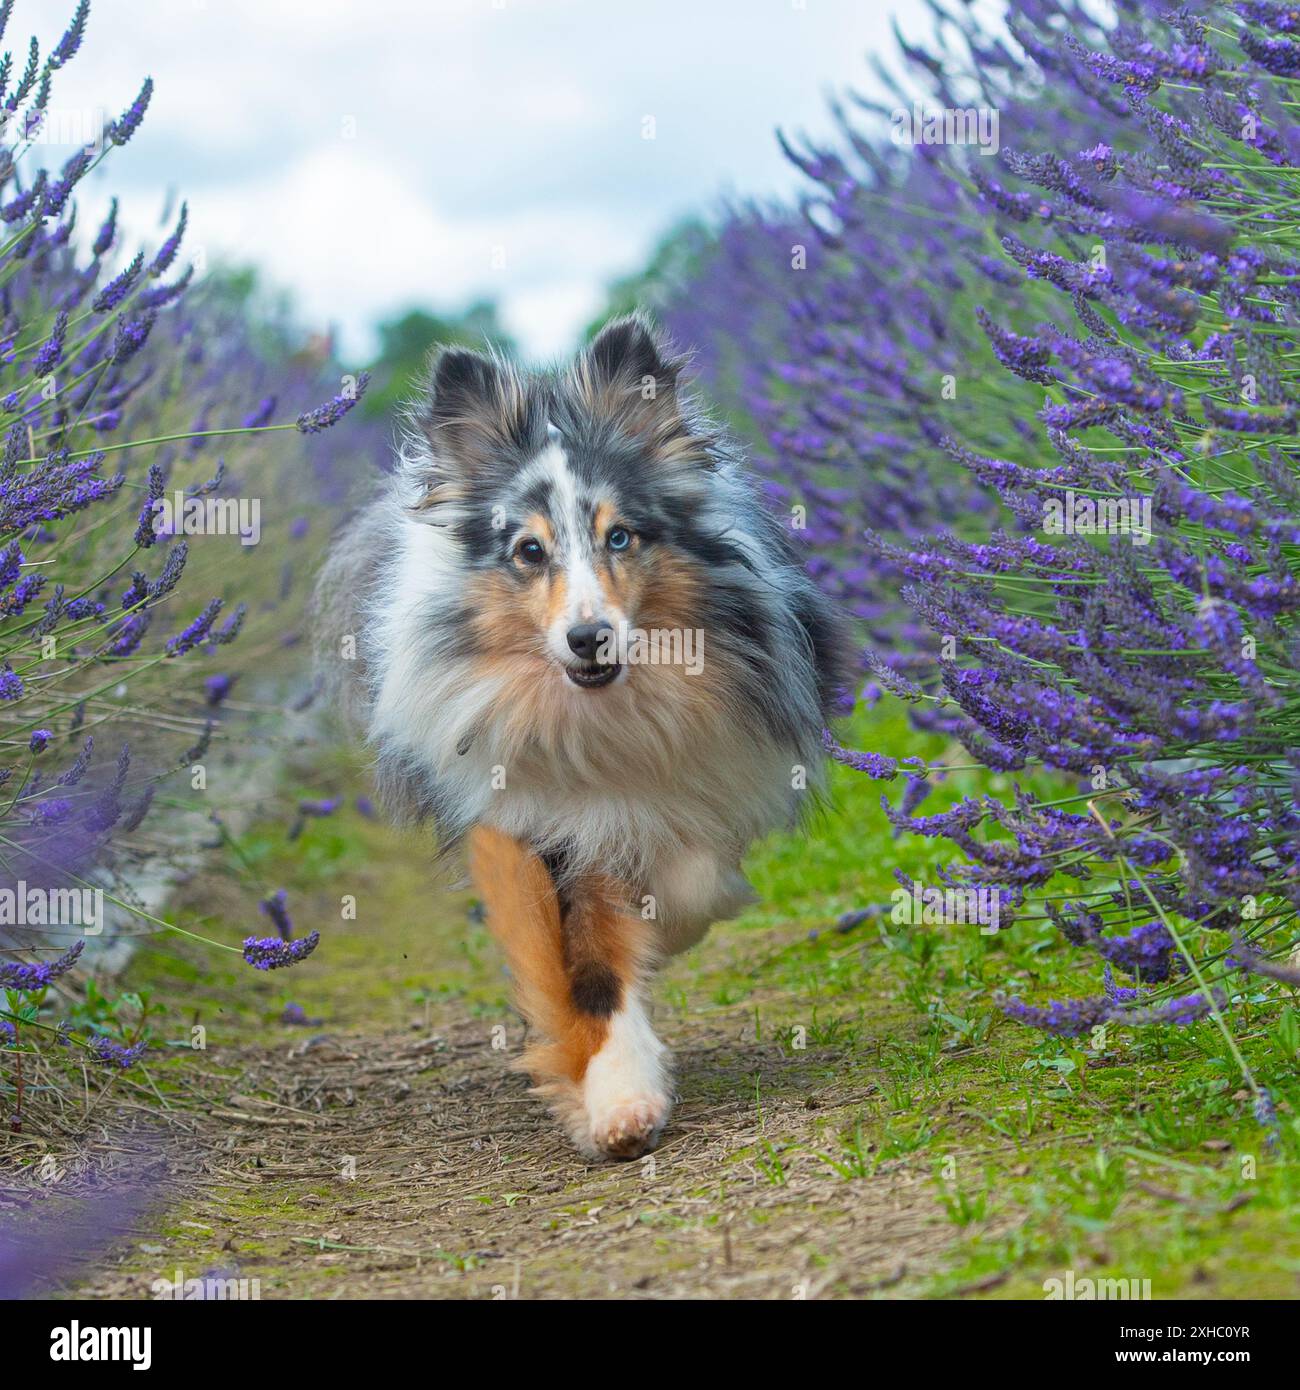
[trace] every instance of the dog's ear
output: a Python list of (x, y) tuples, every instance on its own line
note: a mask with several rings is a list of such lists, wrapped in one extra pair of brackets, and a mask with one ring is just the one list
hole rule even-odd
[(656, 335), (648, 321), (640, 315), (634, 314), (611, 321), (602, 328), (587, 350), (592, 375), (599, 381), (606, 384), (629, 379), (638, 383), (654, 383), (660, 391), (670, 393), (675, 390), (682, 363)]
[(573, 387), (583, 408), (594, 416), (612, 419), (622, 430), (645, 442), (653, 456), (665, 462), (708, 464), (712, 439), (693, 414), (685, 398), (681, 378), (687, 359), (674, 353), (643, 316), (635, 314), (609, 322), (577, 360), (572, 375)]
[(499, 396), (504, 369), (498, 362), (480, 352), (456, 346), (450, 346), (435, 350), (430, 364), (428, 386), (430, 420), (439, 425), (453, 422), (460, 417), (470, 417), (487, 407)]
[(465, 482), (487, 468), (508, 466), (545, 430), (544, 418), (539, 422), (538, 406), (517, 371), (494, 356), (461, 347), (440, 348), (432, 358), (424, 396), (412, 419), (429, 451), (422, 459), (426, 492), (424, 505), (431, 505), (462, 493)]

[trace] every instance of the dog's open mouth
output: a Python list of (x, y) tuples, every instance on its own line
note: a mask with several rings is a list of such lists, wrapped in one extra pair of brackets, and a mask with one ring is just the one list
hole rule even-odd
[(583, 689), (597, 689), (611, 684), (618, 676), (622, 668), (619, 664), (607, 665), (593, 665), (566, 665), (566, 675), (571, 682)]

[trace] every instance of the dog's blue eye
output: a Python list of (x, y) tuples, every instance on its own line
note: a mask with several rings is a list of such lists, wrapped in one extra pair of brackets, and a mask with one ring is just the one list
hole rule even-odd
[(541, 543), (535, 539), (529, 538), (520, 542), (516, 548), (516, 556), (528, 564), (541, 564), (547, 556), (545, 550)]
[(607, 545), (610, 550), (617, 551), (624, 551), (629, 547), (632, 538), (630, 533), (626, 528), (616, 527), (609, 532), (607, 539)]

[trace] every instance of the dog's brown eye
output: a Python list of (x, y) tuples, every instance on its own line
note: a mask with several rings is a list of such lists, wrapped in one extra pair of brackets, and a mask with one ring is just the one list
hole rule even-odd
[(546, 558), (546, 553), (542, 544), (534, 538), (526, 538), (517, 545), (515, 551), (515, 556), (526, 564), (535, 565), (543, 563)]

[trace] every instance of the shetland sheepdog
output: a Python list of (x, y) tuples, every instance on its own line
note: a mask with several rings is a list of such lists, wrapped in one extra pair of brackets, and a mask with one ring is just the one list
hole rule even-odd
[(781, 526), (760, 501), (735, 446), (709, 422), (683, 381), (684, 363), (639, 315), (610, 323), (567, 369), (528, 372), (488, 354), (448, 347), (432, 360), (427, 391), (409, 412), (394, 474), (338, 539), (321, 579), (318, 608), (328, 669), (365, 729), (383, 802), (400, 818), (432, 821), (441, 853), (463, 847), (491, 929), (503, 949), (530, 1040), (520, 1061), (585, 1156), (633, 1159), (655, 1146), (671, 1110), (669, 1056), (652, 1028), (647, 995), (654, 968), (752, 900), (740, 863), (754, 839), (797, 820), (820, 786), (823, 727), (844, 679), (844, 633), (838, 616), (804, 571)]

